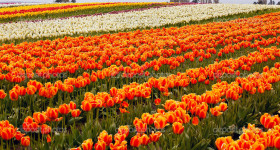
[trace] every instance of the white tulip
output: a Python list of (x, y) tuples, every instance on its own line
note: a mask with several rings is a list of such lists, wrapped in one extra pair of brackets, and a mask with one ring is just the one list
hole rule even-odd
[(112, 32), (128, 30), (138, 28), (145, 28), (149, 27), (156, 28), (160, 26), (171, 24), (181, 23), (182, 22), (187, 23), (191, 21), (196, 21), (213, 18), (231, 15), (241, 13), (247, 13), (258, 10), (262, 10), (272, 8), (280, 8), (280, 6), (274, 5), (257, 5), (223, 4), (204, 4), (202, 5), (186, 5), (169, 7), (148, 9), (143, 11), (126, 12), (122, 13), (114, 14), (105, 14), (97, 16), (77, 17), (72, 17), (65, 19), (59, 19), (47, 20), (36, 22), (20, 22), (12, 23), (0, 24), (0, 41), (19, 39), (32, 38), (38, 39), (44, 37), (51, 37), (67, 35), (82, 34), (93, 32)]

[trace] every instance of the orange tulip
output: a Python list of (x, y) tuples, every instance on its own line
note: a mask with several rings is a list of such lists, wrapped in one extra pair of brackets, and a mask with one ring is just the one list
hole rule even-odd
[(37, 112), (36, 111), (33, 115), (33, 117), (36, 123), (40, 124), (44, 124), (46, 122), (47, 116), (44, 114)]
[(72, 101), (71, 100), (69, 105), (71, 110), (77, 109), (76, 108), (76, 104)]
[(38, 125), (36, 122), (32, 122), (30, 125), (31, 129), (32, 132), (33, 130), (33, 132), (37, 131), (39, 126)]
[(24, 136), (26, 137), (22, 137), (21, 140), (21, 145), (25, 146), (26, 147), (30, 145), (30, 137), (28, 136)]
[(280, 137), (279, 136), (275, 138), (274, 141), (274, 147), (278, 149), (280, 149)]
[(205, 80), (205, 84), (208, 85), (210, 84), (210, 81), (209, 80)]
[(124, 141), (127, 136), (124, 134), (122, 134), (118, 133), (114, 135), (114, 140), (117, 141), (121, 142)]
[(258, 92), (260, 93), (264, 93), (265, 91), (265, 87), (261, 86), (258, 87)]
[(227, 137), (218, 138), (215, 142), (215, 144), (218, 149), (218, 150), (222, 150), (223, 148), (222, 147), (232, 142), (234, 140), (229, 136)]
[(226, 103), (222, 102), (222, 104), (221, 102), (219, 106), (221, 110), (222, 112), (223, 110), (223, 112), (227, 110), (228, 107)]
[(65, 115), (69, 113), (70, 111), (70, 106), (66, 104), (61, 104), (63, 105), (60, 105), (58, 109), (60, 114)]
[(184, 114), (184, 116), (183, 114), (181, 118), (183, 122), (184, 123), (186, 124), (187, 122), (188, 124), (191, 119), (190, 115), (188, 114)]
[(175, 134), (182, 134), (183, 130), (184, 132), (184, 127), (181, 123), (177, 122), (174, 122), (172, 125), (173, 131)]
[(141, 139), (142, 143), (140, 144), (144, 145), (147, 145), (151, 142), (149, 136), (148, 136), (145, 134), (144, 133), (141, 137), (142, 141)]
[(172, 123), (176, 121), (176, 117), (174, 112), (168, 112), (165, 114), (165, 118), (166, 118), (168, 123)]
[(120, 126), (118, 129), (118, 133), (126, 135), (126, 138), (129, 134), (129, 130), (128, 126)]
[(50, 143), (52, 140), (50, 135), (48, 133), (47, 138), (47, 143)]
[(15, 90), (11, 90), (10, 92), (9, 90), (10, 99), (13, 101), (17, 101), (18, 100), (18, 96), (19, 96), (17, 92)]
[(210, 108), (210, 111), (213, 116), (218, 116), (222, 114), (222, 112), (220, 112), (220, 108), (218, 107), (213, 107), (215, 108)]
[(198, 126), (199, 120), (197, 117), (193, 117), (192, 124), (196, 126), (197, 124)]
[(79, 147), (75, 148), (71, 148), (70, 150), (83, 150)]
[(83, 140), (82, 146), (83, 150), (92, 150), (93, 146), (93, 142), (92, 139), (88, 139), (84, 141)]
[(125, 110), (127, 109), (119, 108), (120, 112), (123, 113), (129, 113), (129, 111)]
[(265, 150), (265, 146), (264, 145), (257, 142), (253, 144), (250, 148), (250, 149), (255, 150)]
[(44, 134), (49, 134), (51, 131), (51, 127), (45, 124), (44, 123), (41, 127), (41, 133)]
[(4, 99), (6, 96), (7, 94), (3, 91), (5, 90), (0, 90), (0, 99)]
[(136, 129), (137, 132), (140, 133), (145, 133), (147, 129), (147, 124), (142, 122), (141, 120), (140, 122), (139, 122), (135, 125)]
[(74, 117), (79, 117), (81, 113), (82, 112), (78, 109), (75, 109), (71, 111), (71, 112), (72, 117), (76, 118)]
[(164, 117), (159, 117), (155, 119), (154, 124), (157, 130), (158, 129), (163, 129), (167, 124), (167, 119)]
[(113, 150), (127, 150), (127, 143), (128, 142), (124, 141), (119, 142), (121, 141), (116, 141), (115, 144), (111, 143), (110, 145), (110, 149)]
[(36, 91), (37, 90), (35, 86), (31, 85), (27, 87), (26, 91), (28, 95), (34, 95)]
[(53, 108), (48, 107), (46, 113), (46, 115), (49, 119), (54, 120), (58, 117), (58, 109), (54, 108)]
[(144, 123), (146, 123), (148, 125), (152, 125), (154, 122), (154, 117), (153, 119), (152, 115), (149, 115), (145, 117), (142, 117)]
[(15, 135), (16, 131), (14, 127), (9, 127), (2, 129), (1, 134), (2, 139), (4, 140), (8, 140), (12, 139)]
[(152, 132), (149, 136), (151, 141), (153, 142), (157, 142), (159, 139), (159, 137), (163, 134), (160, 132), (156, 132), (155, 134), (153, 130)]
[(132, 137), (130, 141), (130, 145), (134, 147), (139, 147), (140, 146), (142, 142), (142, 138), (137, 136), (133, 136), (135, 137)]
[(16, 140), (18, 141), (22, 140), (20, 139), (26, 134), (23, 134), (19, 131), (17, 131), (15, 135)]
[(106, 150), (106, 143), (105, 142), (101, 140), (102, 141), (98, 141), (94, 146), (95, 150)]
[(83, 101), (81, 107), (83, 111), (90, 111), (92, 108), (92, 104), (91, 103), (87, 101)]
[(154, 103), (155, 101), (155, 105), (159, 105), (161, 103), (161, 99), (157, 98), (158, 99), (155, 99)]
[(33, 121), (33, 118), (30, 116), (29, 116), (25, 118), (24, 121), (25, 122), (30, 123), (30, 125)]
[(103, 131), (102, 131), (98, 137), (98, 141), (104, 141), (108, 147), (110, 144), (111, 142), (112, 144), (112, 135), (108, 135), (108, 134), (105, 130)]

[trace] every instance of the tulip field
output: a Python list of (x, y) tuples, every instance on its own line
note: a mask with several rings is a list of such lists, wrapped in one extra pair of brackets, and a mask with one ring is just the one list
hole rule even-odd
[(132, 150), (136, 149), (147, 150), (280, 150), (280, 6), (274, 5), (167, 3), (120, 3), (104, 2), (100, 3), (71, 3), (53, 4), (31, 3), (0, 3), (0, 145), (0, 149), (25, 150)]

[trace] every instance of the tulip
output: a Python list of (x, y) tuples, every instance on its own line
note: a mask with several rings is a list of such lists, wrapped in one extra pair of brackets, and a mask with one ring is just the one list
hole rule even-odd
[(161, 99), (157, 98), (156, 100), (155, 98), (155, 105), (159, 105), (161, 103)]
[(184, 127), (181, 123), (177, 122), (174, 122), (172, 125), (173, 131), (175, 134), (182, 134), (183, 130), (184, 132)]
[(17, 131), (15, 135), (16, 140), (18, 141), (22, 140), (20, 139), (26, 134), (23, 134), (19, 131)]
[(110, 143), (112, 144), (110, 144), (110, 149), (113, 150), (126, 150), (127, 148), (127, 144), (126, 146), (127, 142), (125, 141), (123, 141), (119, 142), (121, 141), (116, 141), (115, 144)]
[(12, 101), (17, 101), (18, 99), (18, 95), (16, 91), (15, 90), (11, 90), (9, 93), (10, 97)]
[(21, 140), (21, 145), (25, 146), (26, 147), (30, 145), (30, 137), (28, 136), (24, 136), (26, 137), (22, 137)]
[(26, 91), (28, 95), (32, 95), (35, 94), (36, 90), (37, 90), (35, 86), (31, 85), (27, 87)]
[(81, 113), (82, 112), (78, 109), (75, 109), (71, 111), (71, 112), (72, 117), (76, 118), (74, 117), (79, 117)]
[(130, 141), (130, 145), (134, 147), (139, 147), (141, 145), (142, 141), (141, 137), (135, 136), (133, 136)]
[(67, 115), (70, 111), (70, 106), (66, 104), (61, 104), (63, 105), (60, 105), (58, 109), (60, 114), (65, 115)]
[(47, 138), (47, 143), (50, 143), (52, 140), (50, 135), (48, 133)]
[(149, 137), (150, 136), (148, 136), (145, 134), (144, 133), (141, 137), (141, 139), (142, 143), (140, 144), (144, 145), (148, 145), (151, 141)]
[(2, 139), (5, 140), (9, 140), (13, 138), (16, 132), (16, 131), (13, 127), (10, 127), (2, 129), (1, 134)]
[(171, 112), (167, 112), (165, 115), (165, 117), (167, 120), (167, 122), (171, 123), (175, 122), (176, 118), (175, 113)]
[(94, 146), (95, 150), (106, 150), (106, 143), (105, 142), (101, 140), (102, 141), (98, 141)]
[(196, 126), (197, 124), (198, 126), (199, 120), (197, 117), (193, 117), (192, 124)]
[(129, 134), (129, 130), (128, 126), (120, 126), (118, 129), (118, 133), (126, 135), (126, 138)]
[(167, 119), (164, 117), (159, 117), (155, 119), (154, 124), (157, 130), (158, 129), (163, 129), (167, 124)]
[(71, 110), (77, 109), (76, 108), (76, 104), (72, 101), (71, 100), (69, 105)]
[(25, 118), (24, 121), (25, 122), (29, 123), (30, 125), (33, 121), (33, 118), (30, 116), (29, 116)]
[(0, 90), (0, 99), (4, 99), (6, 96), (7, 94), (3, 91), (5, 90)]
[(157, 142), (159, 139), (159, 137), (163, 134), (160, 132), (156, 132), (155, 134), (153, 130), (152, 132), (149, 136), (151, 141), (153, 142)]
[(58, 109), (54, 108), (52, 108), (48, 107), (46, 113), (46, 115), (49, 119), (54, 120), (57, 118), (58, 118)]
[(51, 131), (51, 127), (45, 124), (44, 123), (41, 127), (41, 133), (44, 134), (49, 134)]
[(90, 104), (88, 101), (83, 101), (82, 106), (81, 107), (83, 111), (90, 111), (92, 108), (91, 102)]
[(75, 148), (71, 148), (70, 150), (83, 150), (79, 147)]
[(280, 149), (280, 137), (276, 137), (274, 140), (274, 147), (278, 149)]
[(114, 135), (114, 140), (117, 141), (121, 142), (124, 141), (127, 136), (124, 134), (122, 134), (118, 133)]
[(93, 144), (92, 139), (88, 139), (84, 141), (83, 141), (82, 145), (82, 149), (85, 150), (92, 150), (93, 146)]
[(104, 141), (108, 147), (110, 144), (111, 142), (112, 144), (112, 135), (108, 135), (108, 134), (105, 130), (103, 131), (102, 131), (98, 137), (98, 141)]
[(222, 104), (221, 102), (219, 106), (221, 110), (222, 112), (223, 110), (223, 112), (227, 110), (228, 107), (226, 103), (222, 102)]
[(147, 124), (142, 122), (141, 120), (140, 122), (139, 122), (135, 125), (136, 129), (137, 132), (140, 133), (145, 133), (147, 129)]
[(33, 115), (33, 117), (36, 123), (40, 124), (44, 124), (46, 122), (47, 116), (44, 114), (37, 112), (36, 111)]

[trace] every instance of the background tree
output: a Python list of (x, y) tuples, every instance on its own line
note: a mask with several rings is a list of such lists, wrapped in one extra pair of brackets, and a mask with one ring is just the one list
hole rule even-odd
[(258, 4), (267, 4), (267, 0), (258, 0)]
[(55, 2), (59, 3), (64, 2), (65, 3), (70, 1), (68, 0), (55, 0)]

